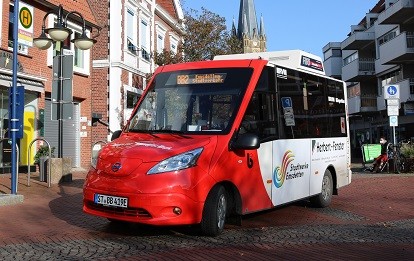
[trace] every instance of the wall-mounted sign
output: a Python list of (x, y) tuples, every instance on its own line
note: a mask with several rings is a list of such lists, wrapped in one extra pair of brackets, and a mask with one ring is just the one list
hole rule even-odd
[[(12, 70), (13, 64), (13, 54), (8, 52), (2, 51), (0, 51), (0, 68), (4, 68), (7, 69)], [(23, 68), (22, 64), (18, 61), (17, 62), (17, 66), (18, 72), (23, 72)]]

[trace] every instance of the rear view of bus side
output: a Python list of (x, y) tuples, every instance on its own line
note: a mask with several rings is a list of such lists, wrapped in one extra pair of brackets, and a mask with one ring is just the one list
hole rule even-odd
[(212, 61), (195, 62), (159, 67), (121, 135), (103, 147), (94, 159), (84, 185), (84, 212), (110, 219), (154, 225), (199, 225), (203, 234), (213, 236), (221, 233), (228, 218), (272, 208), (276, 206), (307, 198), (317, 207), (329, 206), (333, 194), (337, 194), (339, 188), (351, 183), (349, 131), (348, 127), (346, 87), (343, 82), (324, 76), (321, 59), (311, 54), (296, 50), (290, 51), (221, 56)]

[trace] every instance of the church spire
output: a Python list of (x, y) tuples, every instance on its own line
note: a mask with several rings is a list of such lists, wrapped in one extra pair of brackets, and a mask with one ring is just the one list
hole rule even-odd
[(232, 36), (237, 36), (237, 30), (235, 24), (235, 20), (233, 16), (232, 29)]
[(258, 26), (258, 21), (256, 15), (255, 6), (253, 0), (241, 0), (240, 3), (239, 18), (237, 32), (237, 36), (240, 41), (242, 41), (243, 53), (260, 52), (266, 52), (266, 36), (264, 26), (264, 21), (262, 16), (260, 22), (260, 29)]
[(264, 20), (262, 15), (261, 14), (260, 23), (259, 36), (263, 37), (265, 38), (266, 36), (264, 24)]
[(256, 13), (255, 9), (254, 2), (253, 0), (241, 0), (240, 3), (239, 17), (238, 26), (238, 30), (237, 34), (240, 40), (241, 39), (242, 39), (245, 28), (247, 30), (246, 32), (249, 37), (252, 37), (254, 31), (259, 32), (258, 27)]

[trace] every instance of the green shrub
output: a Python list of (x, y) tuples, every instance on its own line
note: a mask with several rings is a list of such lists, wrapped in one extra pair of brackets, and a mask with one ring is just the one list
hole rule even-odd
[(414, 145), (410, 144), (402, 144), (401, 149), (400, 147), (401, 154), (405, 156), (407, 158), (414, 158)]
[[(34, 163), (38, 165), (41, 157), (48, 157), (49, 155), (49, 149), (47, 145), (44, 145), (39, 147), (34, 157)], [(51, 147), (51, 156), (54, 157), (54, 153), (55, 147)]]

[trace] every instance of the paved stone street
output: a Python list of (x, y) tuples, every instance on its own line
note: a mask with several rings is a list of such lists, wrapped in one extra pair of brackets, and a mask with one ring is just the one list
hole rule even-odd
[[(311, 208), (305, 200), (273, 210), (254, 214), (244, 217), (242, 227), (229, 225), (221, 236), (213, 238), (197, 236), (197, 227), (152, 227), (122, 223), (111, 223), (105, 219), (87, 215), (82, 212), (82, 188), (85, 172), (76, 172), (72, 182), (47, 188), (46, 183), (38, 182), (35, 174), (31, 180), (31, 186), (27, 187), (27, 175), (21, 174), (19, 178), (18, 194), (25, 196), (22, 204), (0, 207), (0, 260), (7, 260), (212, 260), (362, 260), (412, 260), (414, 256), (414, 174), (386, 174), (354, 173), (352, 184), (340, 190), (339, 196), (334, 196), (331, 206), (325, 209)], [(10, 176), (0, 174), (0, 193), (10, 193)]]

